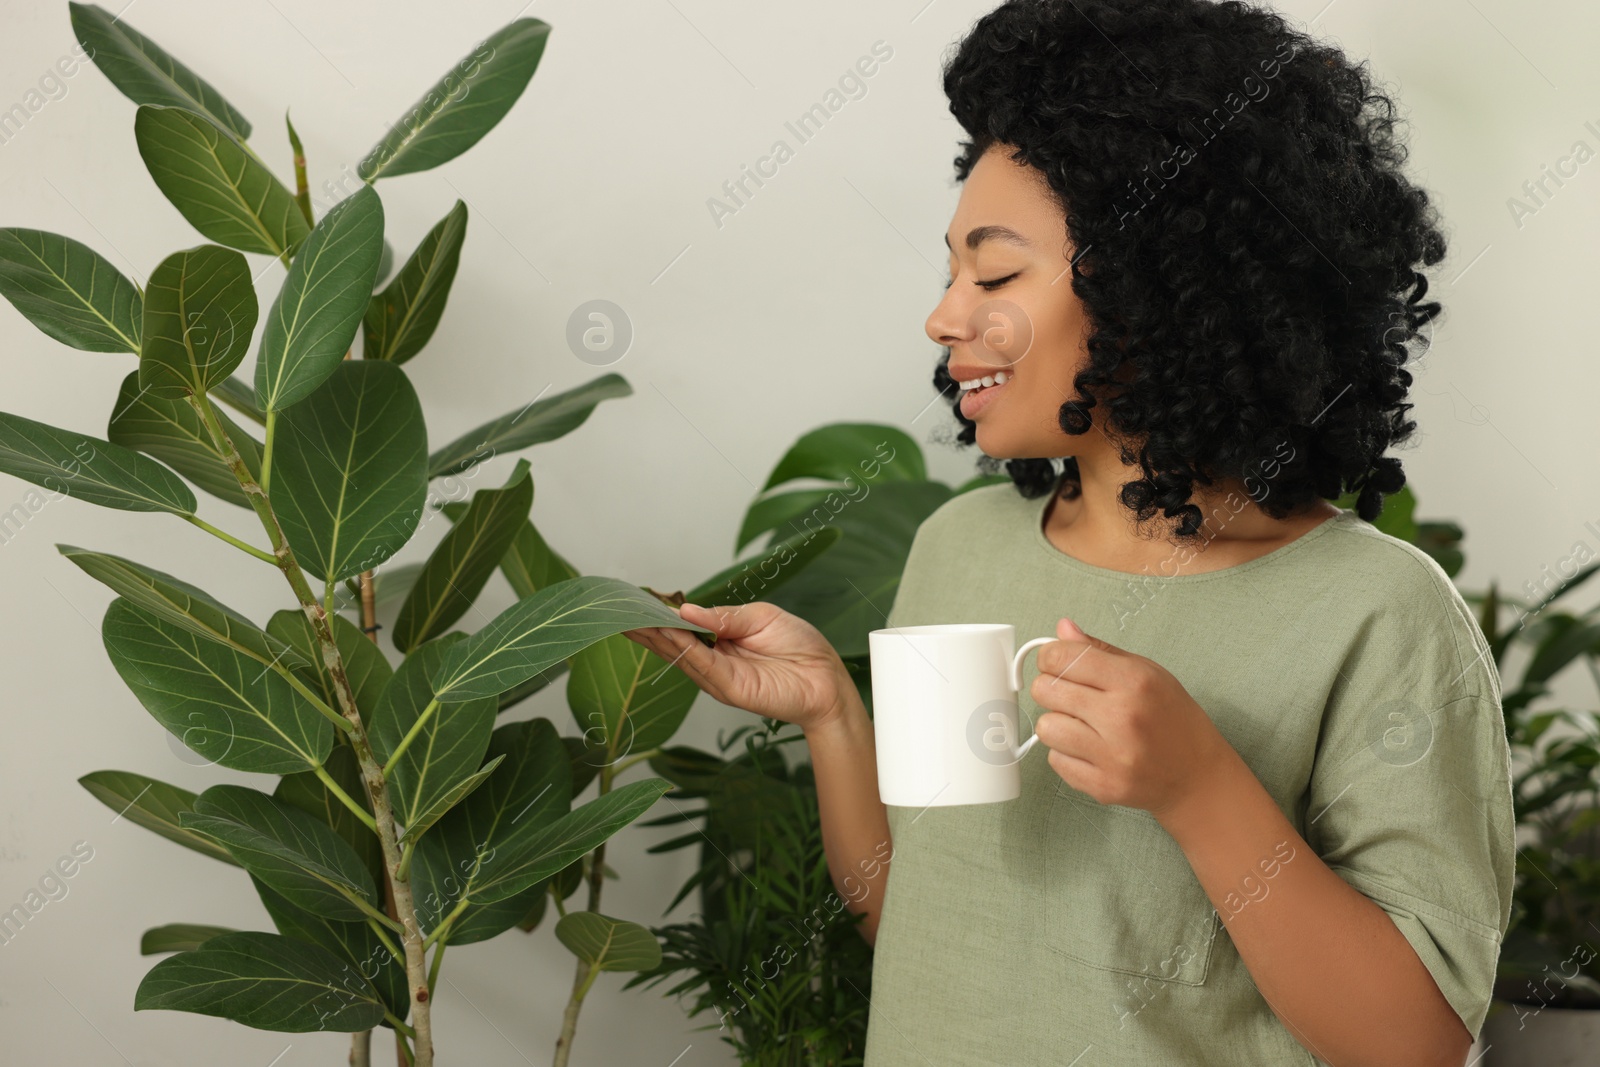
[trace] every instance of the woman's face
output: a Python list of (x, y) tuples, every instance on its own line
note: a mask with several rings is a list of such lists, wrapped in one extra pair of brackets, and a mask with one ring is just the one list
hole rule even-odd
[(1086, 439), (1067, 435), (1060, 427), (1058, 413), (1062, 403), (1073, 396), (1073, 376), (1086, 357), (1084, 309), (1071, 288), (1071, 250), (1063, 216), (1041, 174), (1031, 167), (1011, 161), (1006, 145), (988, 149), (968, 174), (947, 237), (952, 284), (925, 323), (928, 337), (951, 350), (949, 373), (958, 383), (1002, 373), (1006, 381), (975, 391), (962, 390), (961, 413), (976, 423), (976, 442), (985, 454), (998, 458), (1044, 458), (1075, 455)]

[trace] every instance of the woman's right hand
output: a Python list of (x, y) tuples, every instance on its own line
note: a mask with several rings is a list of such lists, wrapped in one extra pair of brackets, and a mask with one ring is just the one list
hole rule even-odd
[(678, 609), (681, 619), (711, 629), (718, 635), (714, 646), (706, 646), (692, 631), (670, 627), (652, 627), (623, 631), (624, 635), (680, 669), (703, 690), (721, 702), (810, 729), (840, 715), (856, 689), (837, 651), (811, 623), (770, 603), (757, 601), (741, 605), (707, 606), (684, 604)]

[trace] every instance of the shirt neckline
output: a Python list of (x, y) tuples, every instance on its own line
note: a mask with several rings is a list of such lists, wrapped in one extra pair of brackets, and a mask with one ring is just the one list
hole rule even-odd
[(1269, 565), (1301, 547), (1320, 538), (1337, 526), (1345, 524), (1354, 517), (1354, 513), (1344, 508), (1291, 541), (1261, 556), (1229, 567), (1193, 574), (1165, 574), (1158, 571), (1128, 572), (1090, 564), (1066, 553), (1047, 539), (1043, 527), (1046, 513), (1058, 491), (1058, 487), (1044, 496), (1042, 504), (1030, 510), (1033, 542), (1043, 551), (1067, 568), (1089, 576), (1113, 580), (1123, 584), (1134, 581), (1149, 580), (1164, 583), (1192, 583), (1223, 578)]

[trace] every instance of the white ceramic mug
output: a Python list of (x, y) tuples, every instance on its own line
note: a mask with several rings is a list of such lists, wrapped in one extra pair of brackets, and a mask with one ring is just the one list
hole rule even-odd
[(879, 629), (868, 633), (879, 793), (883, 803), (918, 808), (1004, 801), (1020, 796), (1020, 774), (1017, 764), (1038, 739), (1036, 733), (1017, 746), (1021, 665), (1028, 651), (1056, 639), (1046, 636), (1030, 640), (1014, 653), (1015, 629), (1011, 624), (940, 624)]

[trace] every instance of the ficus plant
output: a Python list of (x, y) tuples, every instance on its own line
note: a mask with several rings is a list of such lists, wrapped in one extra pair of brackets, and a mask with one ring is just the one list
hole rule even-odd
[[(60, 545), (64, 557), (115, 592), (100, 629), (113, 668), (154, 720), (209, 764), (277, 778), (271, 790), (219, 783), (197, 794), (135, 771), (97, 770), (79, 779), (92, 795), (163, 838), (243, 870), (276, 932), (176, 922), (144, 932), (140, 951), (163, 956), (137, 986), (134, 1008), (195, 1011), (267, 1030), (352, 1032), (351, 1063), (368, 1064), (373, 1028), (392, 1030), (399, 1060), (424, 1067), (435, 1061), (430, 1009), (446, 948), (537, 926), (550, 899), (561, 914), (554, 935), (577, 956), (577, 972), (555, 1059), (565, 1064), (583, 996), (599, 971), (652, 968), (661, 952), (649, 930), (598, 911), (605, 842), (671, 787), (660, 777), (617, 784), (620, 772), (657, 752), (683, 721), (697, 690), (679, 671), (621, 635), (636, 626), (675, 626), (715, 637), (678, 617), (674, 603), (739, 603), (779, 584), (834, 542), (838, 531), (793, 536), (681, 593), (664, 594), (608, 576), (583, 575), (547, 544), (529, 517), (535, 490), (526, 458), (499, 484), (446, 503), (433, 487), (464, 484), (486, 462), (574, 431), (602, 401), (632, 393), (616, 373), (532, 402), (431, 451), (422, 406), (404, 365), (427, 347), (444, 312), (466, 234), (467, 207), (459, 200), (393, 274), (378, 180), (441, 166), (479, 142), (519, 98), (542, 56), (550, 26), (521, 17), (492, 34), (438, 81), (360, 161), (361, 188), (314, 218), (301, 142), (285, 116), (295, 184), (291, 191), (249, 144), (253, 126), (214, 86), (102, 7), (71, 3), (71, 28), (100, 71), (135, 104), (134, 141), (156, 186), (205, 241), (161, 259), (142, 288), (83, 242), (37, 229), (0, 228), (0, 293), (47, 336), (82, 351), (133, 354), (102, 438), (0, 411), (0, 469), (50, 493), (124, 511), (164, 513), (239, 550), (241, 567), (274, 567), (288, 584), (287, 604), (261, 625), (185, 579), (110, 552)], [(547, 718), (497, 724), (499, 715), (568, 671), (567, 697), (581, 734), (563, 737)], [(201, 518), (195, 489), (254, 514), (262, 535), (240, 538)], [(497, 569), (518, 600), (471, 632), (457, 630)], [(451, 524), (422, 563), (384, 567), (436, 513)], [(278, 260), (287, 272), (274, 296), (258, 299), (250, 254)], [(399, 606), (387, 633), (398, 663), (378, 644), (378, 611)], [(588, 878), (589, 908), (567, 911), (563, 901)], [(236, 375), (254, 346), (253, 374)]]

